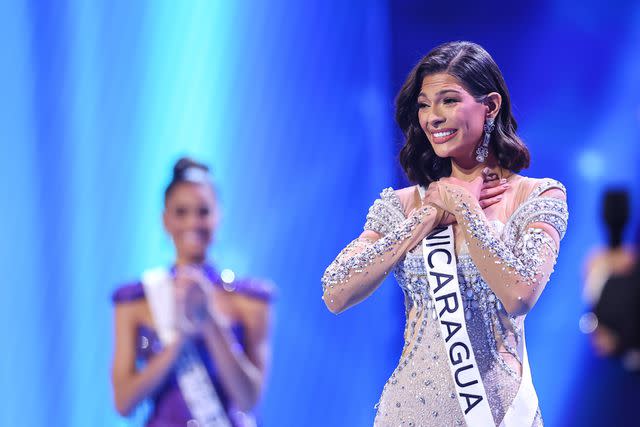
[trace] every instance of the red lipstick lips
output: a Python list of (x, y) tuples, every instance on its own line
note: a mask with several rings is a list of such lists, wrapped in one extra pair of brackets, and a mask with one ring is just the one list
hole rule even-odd
[(442, 130), (433, 131), (431, 132), (432, 138), (432, 142), (435, 144), (440, 144), (446, 142), (454, 137), (457, 133), (457, 129), (440, 129)]

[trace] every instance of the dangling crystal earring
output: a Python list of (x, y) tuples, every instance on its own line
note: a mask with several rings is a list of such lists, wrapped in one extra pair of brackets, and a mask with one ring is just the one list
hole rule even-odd
[(483, 163), (489, 155), (488, 149), (491, 133), (494, 129), (494, 118), (487, 118), (484, 127), (484, 136), (482, 144), (479, 145), (476, 150), (476, 159), (479, 163)]

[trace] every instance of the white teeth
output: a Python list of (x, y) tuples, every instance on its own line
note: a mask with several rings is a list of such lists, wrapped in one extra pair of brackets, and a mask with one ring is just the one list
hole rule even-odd
[(456, 130), (451, 130), (449, 131), (439, 132), (433, 133), (433, 136), (439, 138), (448, 136), (454, 133), (455, 131)]

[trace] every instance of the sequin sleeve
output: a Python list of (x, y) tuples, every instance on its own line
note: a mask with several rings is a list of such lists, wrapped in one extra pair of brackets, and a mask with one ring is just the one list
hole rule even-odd
[(399, 200), (391, 188), (383, 190), (380, 199), (376, 200), (369, 210), (363, 233), (343, 249), (325, 271), (322, 279), (323, 299), (328, 308), (334, 313), (338, 313), (360, 302), (374, 292), (383, 280), (408, 250), (416, 246), (427, 233), (432, 230), (438, 219), (436, 209), (430, 206), (417, 209), (406, 218), (403, 212)]
[[(498, 297), (509, 314), (520, 315), (527, 313), (534, 305), (548, 281), (554, 267), (558, 253), (560, 240), (565, 234), (568, 217), (564, 187), (556, 181), (557, 185), (542, 184), (534, 192), (515, 212), (503, 239), (495, 235), (477, 201), (465, 189), (448, 183), (442, 186), (440, 192), (448, 208), (455, 214), (457, 222), (461, 224), (472, 258), (483, 278)], [(560, 189), (553, 193), (552, 188)]]
[(392, 188), (386, 188), (380, 193), (380, 198), (375, 200), (373, 204), (369, 209), (364, 227), (364, 230), (371, 230), (383, 236), (387, 234), (405, 219), (400, 201)]

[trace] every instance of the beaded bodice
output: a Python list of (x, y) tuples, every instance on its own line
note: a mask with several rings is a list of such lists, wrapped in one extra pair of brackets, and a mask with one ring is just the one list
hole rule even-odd
[[(492, 348), (498, 349), (499, 343), (505, 345), (504, 350), (508, 351), (518, 360), (518, 356), (513, 347), (508, 342), (519, 334), (517, 325), (522, 319), (508, 316), (500, 301), (482, 277), (466, 248), (466, 242), (462, 242), (461, 249), (457, 256), (457, 267), (459, 284), (465, 312), (465, 317), (468, 322), (473, 318), (480, 318), (484, 321), (482, 327), (484, 332), (499, 333), (496, 337), (498, 341), (492, 342)], [(405, 335), (406, 345), (410, 345), (419, 335), (415, 333), (414, 320), (424, 317), (435, 320), (437, 316), (433, 308), (434, 304), (430, 297), (427, 274), (422, 253), (422, 246), (419, 245), (407, 254), (394, 270), (395, 277), (405, 296), (406, 312), (408, 323)], [(496, 234), (500, 234), (506, 227), (499, 221), (492, 221), (492, 226)]]

